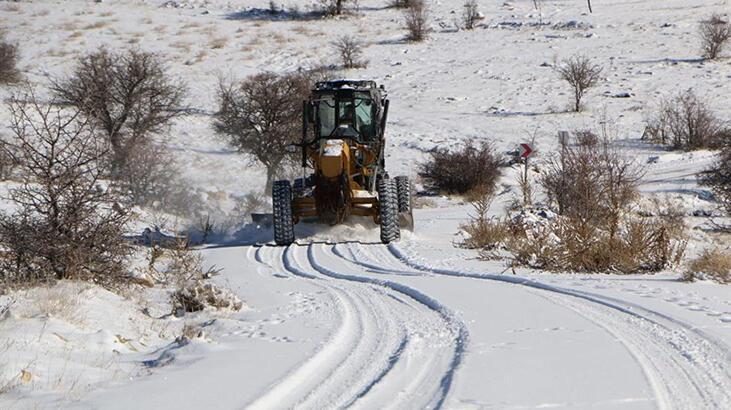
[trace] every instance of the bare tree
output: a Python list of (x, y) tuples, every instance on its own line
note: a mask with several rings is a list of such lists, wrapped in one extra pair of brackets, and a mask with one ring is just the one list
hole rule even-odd
[(147, 142), (155, 135), (165, 130), (173, 118), (182, 114), (181, 106), (185, 93), (185, 87), (180, 80), (169, 76), (161, 60), (154, 54), (134, 50), (118, 53), (113, 53), (103, 48), (81, 58), (73, 74), (66, 79), (54, 81), (52, 90), (61, 103), (73, 106), (91, 119), (95, 126), (106, 134), (112, 149), (111, 165), (114, 177), (122, 173), (129, 153), (140, 144)]
[(476, 0), (465, 0), (463, 14), (463, 25), (466, 30), (470, 30), (474, 29), (476, 23), (480, 18), (480, 14), (478, 10), (478, 5)]
[(719, 14), (715, 13), (710, 16), (709, 19), (702, 21), (699, 28), (699, 32), (701, 40), (701, 44), (704, 57), (712, 60), (717, 58), (726, 44), (731, 38), (731, 26), (728, 21), (723, 20)]
[(417, 42), (422, 41), (426, 38), (430, 30), (428, 22), (429, 18), (429, 10), (424, 0), (411, 0), (408, 6), (404, 11), (404, 15), (407, 32), (407, 36), (408, 40)]
[(6, 180), (12, 178), (14, 172), (18, 165), (17, 160), (11, 153), (8, 145), (4, 138), (0, 138), (0, 180)]
[(345, 68), (363, 68), (367, 66), (367, 61), (362, 60), (363, 48), (362, 43), (352, 36), (345, 35), (340, 37), (335, 41), (332, 44), (338, 53), (341, 59), (342, 65)]
[(586, 91), (598, 83), (602, 70), (601, 66), (593, 64), (590, 59), (584, 56), (577, 55), (564, 60), (555, 68), (562, 79), (569, 83), (573, 90), (574, 97), (573, 101), (574, 103), (573, 108), (575, 112), (581, 111), (581, 101)]
[(265, 166), (267, 172), (265, 192), (270, 192), (275, 177), (288, 160), (294, 157), (286, 151), (288, 145), (300, 139), (302, 101), (309, 95), (311, 81), (307, 75), (298, 73), (282, 75), (264, 73), (252, 76), (240, 82), (223, 80), (219, 81), (218, 110), (215, 115), (214, 128), (221, 135), (227, 137), (229, 144), (240, 152), (251, 154), (255, 160)]
[(708, 103), (689, 89), (663, 101), (660, 105), (658, 112), (649, 118), (644, 137), (656, 143), (667, 144), (676, 149), (692, 150), (706, 148), (712, 148), (720, 146), (722, 136), (728, 132), (722, 123), (709, 108)]
[(0, 274), (4, 282), (17, 284), (57, 279), (75, 279), (92, 281), (107, 286), (115, 286), (126, 276), (125, 263), (128, 249), (122, 236), (129, 212), (118, 206), (113, 191), (102, 180), (101, 164), (108, 152), (108, 143), (96, 135), (93, 125), (77, 111), (66, 112), (51, 105), (42, 106), (32, 92), (20, 98), (11, 98), (9, 105), (13, 138), (8, 144), (8, 150), (17, 159), (23, 179), (21, 186), (11, 191), (10, 199), (17, 209), (13, 214), (3, 213), (0, 217), (0, 244), (5, 251), (0, 261)]
[(0, 84), (10, 84), (18, 82), (20, 79), (20, 74), (16, 67), (18, 58), (18, 49), (17, 45), (6, 41), (4, 37), (4, 33), (0, 32)]

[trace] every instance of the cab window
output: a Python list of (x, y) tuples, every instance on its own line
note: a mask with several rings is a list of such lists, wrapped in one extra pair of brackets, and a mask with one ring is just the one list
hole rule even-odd
[(367, 140), (373, 138), (373, 106), (370, 99), (356, 99), (355, 110), (355, 127), (362, 137)]
[(353, 119), (353, 103), (350, 101), (340, 101), (338, 109), (338, 124), (341, 125), (347, 124), (348, 125), (355, 126)]
[(333, 96), (323, 96), (318, 103), (318, 110), (319, 132), (320, 136), (327, 136), (331, 135), (335, 128), (335, 101)]

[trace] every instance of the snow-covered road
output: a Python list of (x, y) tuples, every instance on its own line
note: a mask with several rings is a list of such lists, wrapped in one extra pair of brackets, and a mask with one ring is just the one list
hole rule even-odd
[(257, 259), (277, 261), (270, 266), (316, 282), (338, 298), (341, 321), (334, 336), (310, 359), (297, 366), (256, 402), (254, 407), (336, 408), (351, 404), (365, 408), (476, 407), (581, 406), (655, 408), (726, 408), (730, 403), (729, 347), (721, 340), (689, 324), (637, 304), (593, 293), (555, 286), (537, 280), (431, 267), (419, 262), (397, 246), (351, 243), (338, 245), (312, 244), (284, 249), (264, 247), (257, 249)]

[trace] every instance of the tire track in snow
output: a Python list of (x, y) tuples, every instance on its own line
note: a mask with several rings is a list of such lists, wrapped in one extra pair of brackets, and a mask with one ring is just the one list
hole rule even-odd
[[(417, 290), (396, 282), (355, 275), (345, 274), (323, 266), (314, 254), (315, 246), (311, 245), (308, 248), (308, 258), (312, 267), (322, 274), (333, 278), (355, 282), (371, 284), (383, 287), (402, 294), (416, 301), (437, 313), (451, 328), (450, 330), (454, 338), (454, 346), (451, 360), (448, 367), (439, 381), (438, 389), (430, 407), (435, 408), (441, 408), (447, 397), (453, 382), (455, 373), (461, 363), (468, 339), (468, 333), (464, 324), (446, 307), (434, 299)], [(327, 254), (324, 250), (324, 246), (320, 245), (321, 256), (325, 258)], [(330, 245), (330, 253), (334, 247)], [(342, 259), (335, 261), (340, 263)], [(340, 264), (337, 268), (343, 268)], [(414, 391), (423, 394), (423, 392)]]
[[(706, 408), (731, 408), (731, 352), (725, 343), (693, 326), (659, 312), (625, 301), (588, 292), (553, 286), (527, 278), (451, 270), (424, 265), (406, 254), (392, 243), (387, 247), (393, 257), (407, 267), (425, 273), (499, 281), (525, 286), (543, 292), (543, 296), (580, 314), (617, 337), (627, 348), (641, 366), (661, 408), (696, 408), (700, 405)], [(365, 261), (364, 265), (373, 265)]]
[(307, 408), (378, 407), (440, 407), (448, 393), (454, 369), (461, 355), (466, 334), (461, 334), (459, 356), (455, 355), (450, 342), (448, 362), (442, 366), (432, 350), (420, 351), (416, 349), (431, 337), (419, 337), (418, 332), (424, 324), (439, 321), (434, 327), (436, 332), (442, 332), (447, 324), (433, 307), (412, 296), (383, 285), (346, 277), (325, 267), (314, 254), (312, 246), (308, 247), (306, 255), (299, 255), (300, 247), (293, 246), (272, 257), (270, 264), (265, 254), (277, 254), (259, 247), (252, 258), (275, 269), (281, 268), (292, 275), (311, 281), (335, 296), (343, 318), (339, 327), (314, 356), (298, 366), (261, 397), (251, 404), (251, 408)]
[[(357, 344), (357, 340), (361, 330), (353, 301), (338, 289), (331, 288), (319, 282), (315, 282), (317, 287), (321, 288), (332, 295), (340, 308), (341, 323), (334, 333), (313, 356), (297, 367), (274, 386), (265, 394), (254, 401), (248, 407), (254, 409), (291, 408), (317, 388), (320, 374), (329, 374), (348, 357), (352, 350), (350, 346)], [(287, 263), (291, 263), (284, 253), (278, 260), (286, 261), (282, 268), (296, 275), (311, 279), (315, 278), (305, 272), (301, 272), (293, 266), (287, 267)], [(260, 261), (264, 261), (262, 248), (258, 248), (255, 258)], [(277, 269), (278, 267), (271, 264), (272, 268)], [(276, 252), (279, 248), (271, 248)]]

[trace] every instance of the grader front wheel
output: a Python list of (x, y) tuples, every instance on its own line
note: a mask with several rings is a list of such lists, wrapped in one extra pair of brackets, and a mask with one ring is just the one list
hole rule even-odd
[(382, 243), (387, 244), (400, 239), (399, 214), (398, 191), (396, 181), (386, 178), (382, 178), (378, 183), (379, 216), (380, 222), (380, 236)]
[(273, 216), (274, 239), (276, 244), (282, 246), (289, 245), (294, 242), (294, 222), (292, 212), (292, 188), (289, 181), (282, 180), (280, 181), (275, 181), (272, 188)]

